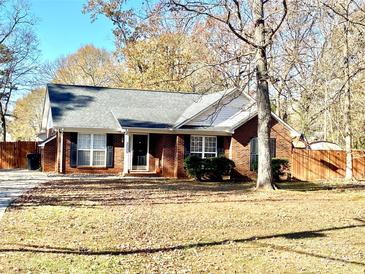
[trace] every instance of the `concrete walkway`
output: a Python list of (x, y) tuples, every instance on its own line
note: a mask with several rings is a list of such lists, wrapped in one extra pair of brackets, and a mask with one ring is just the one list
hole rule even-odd
[(51, 180), (46, 174), (38, 171), (20, 170), (0, 170), (0, 221), (6, 209), (10, 204), (11, 202), (29, 189), (34, 187), (40, 183), (45, 182)]

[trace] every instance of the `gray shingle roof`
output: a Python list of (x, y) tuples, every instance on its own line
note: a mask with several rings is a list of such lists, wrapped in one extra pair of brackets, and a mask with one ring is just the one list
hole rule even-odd
[[(54, 84), (48, 84), (47, 88), (50, 104), (53, 122), (53, 126), (57, 128), (96, 128), (117, 131), (122, 127), (166, 129), (171, 129), (180, 124), (182, 129), (189, 129), (219, 131), (232, 131), (238, 126), (244, 123), (257, 114), (256, 106), (252, 103), (239, 111), (227, 119), (219, 123), (214, 126), (186, 125), (182, 122), (186, 121), (193, 117), (228, 94), (239, 92), (239, 90), (229, 90), (205, 95), (190, 93), (185, 93), (158, 91), (123, 89), (119, 89), (85, 86)], [(273, 117), (288, 127), (294, 135), (300, 134), (273, 113)]]
[(99, 87), (52, 84), (48, 84), (47, 86), (51, 107), (53, 122), (55, 127), (90, 128), (119, 129), (119, 124), (123, 127), (168, 128), (173, 126), (186, 109), (201, 98), (200, 94), (137, 90), (105, 88)]

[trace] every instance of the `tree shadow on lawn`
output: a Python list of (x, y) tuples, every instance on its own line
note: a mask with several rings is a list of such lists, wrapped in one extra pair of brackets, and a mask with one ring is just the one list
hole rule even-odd
[(0, 252), (19, 252), (52, 254), (73, 255), (98, 256), (109, 255), (113, 256), (143, 254), (150, 254), (164, 252), (169, 252), (177, 250), (185, 250), (195, 248), (201, 248), (210, 247), (235, 243), (248, 243), (252, 242), (257, 245), (263, 247), (268, 247), (280, 251), (291, 252), (323, 259), (365, 266), (365, 263), (341, 258), (332, 257), (311, 252), (290, 248), (286, 246), (282, 246), (258, 241), (276, 238), (297, 239), (301, 239), (323, 237), (327, 236), (324, 232), (356, 228), (361, 227), (365, 227), (365, 220), (355, 218), (355, 220), (362, 223), (344, 226), (340, 226), (313, 230), (295, 232), (253, 237), (238, 239), (228, 239), (220, 241), (204, 242), (177, 245), (173, 246), (141, 249), (121, 250), (110, 250), (94, 251), (84, 248), (79, 249), (63, 247), (54, 247), (46, 245), (41, 246), (39, 245), (15, 244), (6, 243), (9, 245), (16, 245), (20, 247), (16, 248), (0, 248)]
[(336, 190), (340, 191), (349, 190), (365, 190), (365, 184), (363, 183), (344, 183), (340, 182), (336, 184), (329, 184), (328, 182), (324, 181), (315, 182), (303, 181), (287, 181), (285, 182), (281, 182), (277, 183), (279, 189), (291, 191), (300, 191), (304, 192), (311, 191)]
[[(281, 202), (279, 201), (298, 199), (289, 196), (285, 197), (273, 195), (269, 195), (265, 197), (253, 198), (247, 195), (253, 192), (254, 182), (238, 183), (217, 183), (165, 180), (167, 181), (148, 181), (138, 180), (130, 181), (118, 180), (94, 181), (72, 180), (70, 181), (53, 181), (42, 184), (24, 194), (13, 203), (10, 210), (15, 210), (27, 207), (44, 206), (74, 206), (87, 207), (118, 206), (148, 204), (149, 205), (203, 203), (258, 202)], [(326, 186), (322, 187), (312, 183), (296, 182), (278, 184), (284, 190), (300, 190), (305, 191), (312, 190), (329, 190)], [(356, 189), (365, 189), (365, 186)], [(331, 187), (332, 190), (337, 188)]]

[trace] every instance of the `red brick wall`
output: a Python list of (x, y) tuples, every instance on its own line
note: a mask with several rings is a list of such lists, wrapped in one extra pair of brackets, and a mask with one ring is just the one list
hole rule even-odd
[[(183, 168), (184, 156), (184, 135), (164, 134), (150, 134), (149, 153), (149, 171), (154, 172), (159, 168), (161, 169), (160, 175), (166, 177), (175, 177), (182, 178), (187, 177)], [(236, 166), (234, 175), (240, 178), (245, 178), (251, 180), (256, 178), (256, 173), (249, 170), (250, 154), (250, 145), (249, 143), (252, 138), (257, 136), (257, 118), (254, 118), (236, 130), (232, 137), (224, 137), (224, 153), (227, 158), (230, 155)], [(124, 135), (120, 134), (114, 134), (114, 164), (113, 168), (92, 168), (94, 167), (72, 168), (70, 165), (70, 133), (64, 133), (64, 146), (63, 169), (65, 173), (100, 173), (117, 174), (123, 172), (124, 158)], [(276, 139), (276, 157), (291, 159), (292, 144), (289, 130), (273, 119), (272, 124), (271, 137)], [(59, 137), (47, 144), (42, 152), (42, 167), (44, 171), (55, 171), (57, 164), (57, 141)]]
[(161, 161), (162, 169), (162, 176), (167, 177), (174, 177), (175, 149), (176, 136), (174, 135), (163, 135), (162, 138), (160, 146), (162, 147)]
[(174, 173), (174, 177), (178, 178), (182, 178), (186, 177), (186, 174), (184, 168), (184, 153), (185, 149), (184, 144), (184, 135), (176, 135), (175, 148), (175, 154)]
[[(235, 163), (236, 166), (234, 174), (237, 177), (244, 179), (251, 180), (256, 178), (256, 173), (250, 170), (250, 141), (253, 137), (257, 137), (257, 116), (234, 131), (232, 138), (231, 143), (231, 153), (232, 159)], [(292, 143), (290, 133), (288, 129), (274, 119), (272, 119), (271, 124), (271, 138), (276, 138), (276, 158), (285, 158), (289, 160), (291, 159)]]
[(156, 172), (158, 164), (161, 170), (161, 176), (165, 177), (176, 178), (176, 177), (181, 178), (187, 177), (186, 176), (183, 166), (184, 156), (184, 135), (162, 134), (150, 134), (150, 140), (149, 171)]
[(114, 152), (114, 164), (112, 168), (104, 167), (77, 167), (75, 168), (70, 166), (70, 154), (71, 142), (70, 138), (71, 134), (65, 131), (63, 139), (64, 144), (63, 157), (63, 172), (67, 174), (75, 173), (80, 174), (104, 174), (102, 173), (111, 174), (117, 174), (123, 172), (124, 160), (124, 134), (113, 134)]
[(45, 144), (41, 151), (41, 159), (42, 171), (47, 172), (56, 172), (57, 170), (56, 160), (57, 158), (57, 138), (54, 139)]
[(163, 135), (159, 134), (150, 134), (149, 147), (149, 171), (151, 172), (155, 172), (158, 167), (161, 167), (161, 163), (163, 146), (163, 142), (161, 142)]

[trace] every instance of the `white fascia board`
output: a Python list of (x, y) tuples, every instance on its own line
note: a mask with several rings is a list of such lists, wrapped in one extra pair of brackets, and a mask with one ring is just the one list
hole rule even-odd
[(278, 116), (275, 113), (271, 112), (272, 117), (278, 121), (278, 122), (282, 123), (285, 127), (291, 131), (292, 137), (299, 136), (301, 136), (301, 133), (300, 133), (284, 121)]
[(125, 131), (120, 124), (113, 111), (112, 109), (111, 111), (110, 111), (112, 115), (115, 120), (116, 124), (117, 124), (119, 129), (121, 132), (125, 132)]
[[(255, 108), (256, 104), (254, 103), (250, 105), (245, 109), (233, 116), (230, 118), (232, 119), (236, 118), (236, 116), (243, 114), (246, 112), (247, 114), (247, 116), (245, 116), (240, 120), (234, 124), (233, 125), (231, 128), (232, 131), (234, 131), (241, 126), (250, 120), (257, 115), (257, 109)], [(226, 122), (230, 120), (230, 119), (227, 119)]]
[(163, 129), (141, 128), (138, 128), (128, 127), (129, 128), (125, 128), (128, 132), (129, 133), (151, 133), (172, 134), (186, 134), (207, 135), (227, 136), (231, 136), (232, 132), (229, 130), (213, 130), (215, 129), (209, 130), (189, 129), (175, 129), (171, 128)]
[(54, 134), (54, 135), (47, 139), (41, 142), (38, 146), (40, 147), (44, 147), (46, 143), (50, 142), (51, 141), (57, 137), (57, 134)]
[(207, 130), (191, 129), (172, 129), (168, 128), (164, 129), (142, 128), (128, 127), (123, 127), (123, 129), (116, 129), (94, 128), (80, 128), (62, 127), (64, 132), (71, 132), (94, 133), (126, 133), (124, 132), (133, 133), (151, 133), (174, 134), (207, 134), (216, 135), (229, 136), (233, 133), (229, 130), (218, 130), (211, 129)]
[(241, 127), (241, 126), (249, 121), (257, 115), (257, 111), (254, 111), (253, 113), (243, 120), (235, 124), (231, 129), (232, 133), (233, 132), (238, 128)]
[[(271, 116), (280, 123), (284, 125), (291, 133), (291, 137), (300, 136), (301, 134), (288, 124), (285, 122), (280, 118), (273, 112), (271, 112)], [(238, 128), (249, 121), (257, 115), (257, 110), (251, 114), (248, 118), (238, 123), (231, 129), (233, 132)]]
[(46, 130), (47, 128), (48, 123), (49, 113), (51, 109), (50, 105), (50, 101), (48, 92), (48, 88), (47, 86), (45, 96), (43, 102), (42, 116), (41, 125), (40, 129), (42, 130)]
[(251, 103), (256, 103), (256, 100), (247, 93), (248, 92), (242, 91), (242, 93), (245, 97), (249, 99), (250, 102), (251, 100)]
[(52, 129), (53, 127), (53, 121), (52, 110), (53, 109), (49, 108), (48, 113), (48, 117), (47, 121), (46, 130)]
[(116, 129), (98, 128), (87, 128), (69, 127), (55, 127), (55, 129), (61, 129), (65, 132), (73, 132), (92, 133), (124, 133), (125, 130), (121, 129)]

